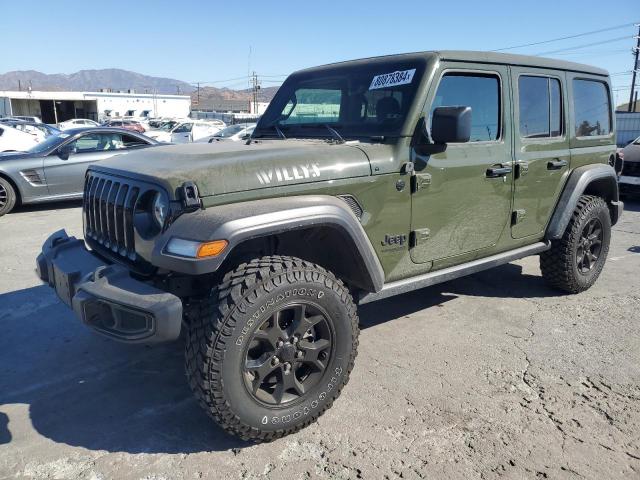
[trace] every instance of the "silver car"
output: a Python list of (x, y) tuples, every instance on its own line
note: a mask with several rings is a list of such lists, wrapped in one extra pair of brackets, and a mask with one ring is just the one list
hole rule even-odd
[(90, 164), (143, 148), (159, 145), (156, 141), (135, 132), (121, 129), (98, 127), (94, 128), (71, 129), (49, 137), (26, 152), (16, 152), (0, 154), (0, 216), (10, 212), (17, 204), (25, 204), (77, 199), (82, 198), (85, 173)]

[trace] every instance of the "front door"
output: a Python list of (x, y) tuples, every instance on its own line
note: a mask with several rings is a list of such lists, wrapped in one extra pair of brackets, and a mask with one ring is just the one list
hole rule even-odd
[(62, 159), (54, 152), (45, 158), (44, 165), (46, 179), (50, 195), (66, 195), (73, 196), (81, 194), (83, 190), (84, 180), (86, 170), (90, 164), (99, 161), (121, 154), (127, 151), (122, 139), (122, 135), (118, 133), (87, 133), (72, 142), (72, 152), (67, 160)]
[(569, 173), (570, 152), (567, 132), (566, 117), (567, 105), (564, 72), (534, 68), (511, 67), (514, 94), (514, 148), (516, 164), (514, 187), (514, 208), (511, 232), (513, 239), (542, 234), (550, 217), (564, 183)]
[(511, 205), (513, 165), (510, 122), (511, 110), (508, 67), (499, 65), (442, 63), (426, 104), (429, 124), (432, 110), (441, 106), (469, 106), (472, 110), (472, 124), (471, 137), (469, 143), (449, 144), (443, 152), (424, 156), (415, 153), (415, 181), (412, 206), (412, 261), (419, 263), (448, 259), (455, 264), (455, 257), (491, 247), (496, 243), (509, 224)]
[(184, 123), (172, 131), (171, 138), (171, 143), (187, 143), (191, 142), (192, 136), (193, 123)]

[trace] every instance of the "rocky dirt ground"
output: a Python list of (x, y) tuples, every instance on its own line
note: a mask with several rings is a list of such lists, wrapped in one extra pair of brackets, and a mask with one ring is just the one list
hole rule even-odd
[(622, 222), (615, 227), (608, 264), (595, 288), (576, 296), (559, 296), (543, 284), (535, 257), (466, 278), (361, 308), (361, 345), (350, 383), (332, 409), (313, 426), (293, 436), (264, 445), (246, 444), (224, 434), (200, 411), (187, 386), (183, 371), (181, 344), (142, 348), (117, 344), (93, 334), (81, 326), (48, 288), (40, 285), (33, 272), (34, 259), (45, 236), (62, 227), (80, 236), (81, 218), (77, 204), (22, 210), (0, 219), (0, 478), (37, 479), (181, 479), (434, 478), (582, 478), (595, 479), (640, 478), (640, 203), (629, 202)]

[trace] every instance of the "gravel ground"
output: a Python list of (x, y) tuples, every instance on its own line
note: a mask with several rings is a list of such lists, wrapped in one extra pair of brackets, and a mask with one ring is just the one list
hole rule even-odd
[(609, 259), (601, 278), (590, 291), (574, 296), (559, 296), (543, 284), (535, 256), (484, 273), (360, 308), (361, 345), (351, 380), (336, 404), (313, 426), (292, 436), (262, 446), (245, 443), (223, 434), (200, 410), (186, 385), (180, 343), (149, 348), (117, 344), (88, 332), (33, 274), (34, 258), (47, 235), (60, 227), (80, 236), (81, 220), (78, 204), (23, 209), (0, 220), (0, 478), (70, 479), (353, 478), (586, 478), (595, 479), (640, 478), (640, 203), (629, 202), (623, 220), (615, 227)]

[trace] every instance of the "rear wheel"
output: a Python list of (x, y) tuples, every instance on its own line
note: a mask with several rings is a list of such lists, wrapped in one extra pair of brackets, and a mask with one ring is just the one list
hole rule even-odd
[(0, 216), (10, 212), (15, 206), (17, 198), (16, 193), (12, 185), (4, 178), (0, 177)]
[(347, 287), (331, 273), (316, 265), (296, 258), (272, 256), (258, 259), (241, 265), (226, 275), (217, 289), (187, 316), (189, 324), (186, 345), (186, 368), (191, 388), (207, 413), (227, 431), (242, 438), (257, 441), (269, 441), (294, 432), (312, 423), (329, 408), (347, 382), (357, 352), (358, 322), (355, 306)]
[(540, 265), (543, 277), (551, 286), (570, 293), (577, 293), (588, 289), (595, 283), (603, 268), (608, 253), (611, 233), (611, 224), (609, 211), (606, 203), (601, 197), (582, 195), (561, 240), (553, 240), (551, 249), (540, 255)]

